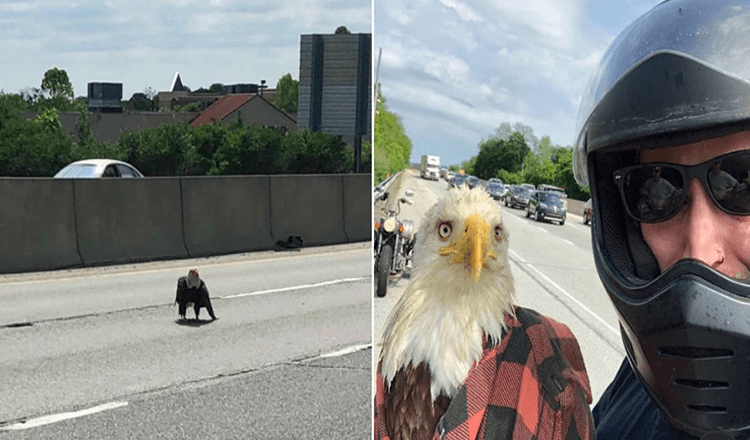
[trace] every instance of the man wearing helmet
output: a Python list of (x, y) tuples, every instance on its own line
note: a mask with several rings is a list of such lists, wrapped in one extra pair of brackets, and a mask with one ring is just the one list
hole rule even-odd
[[(633, 23), (614, 41), (590, 81), (580, 106), (574, 157), (575, 179), (591, 188), (595, 217), (591, 234), (597, 271), (618, 313), (627, 358), (593, 410), (599, 439), (742, 438), (750, 436), (750, 199), (741, 181), (746, 181), (750, 167), (750, 0), (667, 0)], [(675, 189), (656, 210), (643, 201), (655, 173)]]

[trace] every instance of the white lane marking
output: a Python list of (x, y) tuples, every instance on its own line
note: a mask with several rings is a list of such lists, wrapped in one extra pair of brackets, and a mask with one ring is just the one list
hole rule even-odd
[(356, 352), (369, 348), (373, 345), (371, 344), (362, 344), (360, 345), (356, 345), (349, 347), (344, 348), (333, 352), (322, 354), (312, 359), (326, 358), (337, 357)]
[(536, 228), (541, 231), (547, 233), (548, 233), (548, 230), (544, 229), (546, 228), (539, 227), (537, 226)]
[(574, 245), (574, 243), (566, 239), (563, 239), (561, 240), (571, 245)]
[(259, 295), (289, 291), (306, 289), (342, 283), (366, 280), (370, 280), (372, 277), (358, 277), (356, 278), (347, 278), (316, 283), (279, 288), (260, 291), (250, 292), (218, 297), (216, 298), (224, 299), (228, 299)]
[(613, 332), (616, 336), (620, 337), (620, 332), (608, 323), (602, 318), (578, 300), (576, 298), (554, 282), (548, 277), (532, 265), (527, 262), (518, 254), (514, 251), (510, 249), (510, 253), (517, 259), (526, 265), (549, 283), (551, 284), (575, 303), (582, 309), (590, 314), (599, 321), (606, 327)]
[(62, 421), (85, 416), (121, 407), (128, 405), (128, 402), (112, 402), (109, 403), (86, 409), (78, 411), (44, 416), (15, 423), (5, 426), (0, 426), (0, 431), (9, 430), (24, 430)]
[[(236, 265), (251, 263), (263, 263), (267, 262), (301, 258), (318, 257), (327, 254), (333, 254), (353, 252), (361, 252), (369, 248), (357, 248), (351, 249), (324, 251), (317, 253), (289, 255), (278, 255), (269, 251), (259, 251), (271, 254), (266, 257), (260, 257), (256, 259), (251, 258), (224, 262), (194, 262), (181, 265), (176, 264), (169, 267), (141, 270), (134, 268), (131, 270), (126, 269), (111, 273), (96, 273), (57, 277), (53, 276), (38, 279), (21, 281), (4, 281), (0, 275), (0, 285), (5, 286), (32, 284), (78, 280), (86, 278), (99, 278), (115, 276), (143, 275), (164, 272), (183, 270), (194, 267), (203, 268)], [(101, 271), (114, 266), (104, 266), (99, 268), (93, 267), (79, 268), (70, 270), (93, 271)], [(170, 260), (163, 262), (156, 261), (130, 264), (153, 264), (178, 262), (178, 260)], [(216, 257), (205, 257), (208, 258), (220, 258), (225, 256), (218, 256)], [(10, 278), (17, 275), (9, 274)]]

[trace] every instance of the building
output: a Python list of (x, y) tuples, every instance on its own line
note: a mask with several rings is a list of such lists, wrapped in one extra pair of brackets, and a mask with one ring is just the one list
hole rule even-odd
[(363, 139), (371, 141), (372, 135), (371, 119), (372, 103), (371, 58), (371, 34), (311, 34), (301, 36), (300, 53), (299, 97), (297, 119), (299, 128), (339, 135), (348, 143), (355, 144)]
[(279, 128), (286, 132), (296, 130), (297, 122), (284, 112), (279, 110), (263, 97), (257, 94), (231, 94), (219, 98), (190, 122), (191, 126), (196, 127), (208, 124), (232, 122), (238, 118), (246, 125), (258, 125)]
[(272, 103), (275, 93), (275, 89), (267, 89), (263, 80), (261, 85), (250, 83), (244, 83), (228, 85), (223, 85), (221, 91), (215, 93), (193, 92), (184, 85), (178, 71), (173, 79), (170, 91), (162, 91), (158, 93), (157, 98), (159, 111), (172, 111), (176, 108), (192, 103), (196, 103), (197, 111), (202, 111), (206, 109), (217, 100), (229, 94), (234, 94), (255, 93), (260, 94), (268, 101)]
[(88, 85), (88, 93), (87, 97), (88, 107), (88, 111), (96, 113), (119, 113), (123, 111), (122, 104), (122, 91), (123, 87), (122, 83), (89, 82)]

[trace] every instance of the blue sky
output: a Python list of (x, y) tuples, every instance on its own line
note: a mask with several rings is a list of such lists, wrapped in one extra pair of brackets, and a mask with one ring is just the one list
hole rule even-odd
[(167, 91), (171, 85), (175, 72), (179, 72), (183, 83), (193, 90), (213, 84), (258, 83), (265, 78), (269, 87), (274, 87), (279, 78), (287, 73), (299, 80), (300, 34), (333, 33), (338, 26), (344, 25), (353, 33), (372, 33), (372, 5), (370, 0), (296, 0), (292, 1), (216, 0), (1, 0), (0, 5), (0, 91), (13, 94), (26, 87), (39, 87), (46, 70), (57, 67), (67, 72), (77, 96), (86, 96), (88, 82), (122, 82), (124, 100), (150, 87), (157, 91)]
[(411, 161), (418, 162), (421, 154), (438, 154), (443, 165), (459, 164), (477, 154), (479, 143), (492, 135), (502, 122), (519, 123), (532, 127), (537, 137), (549, 136), (552, 143), (561, 146), (572, 146), (578, 105), (591, 72), (615, 37), (633, 21), (658, 4), (661, 0), (538, 0), (532, 1), (510, 0), (416, 0), (406, 3), (399, 0), (375, 0), (374, 50), (376, 67), (380, 48), (382, 53), (377, 74), (388, 108), (400, 116), (413, 145)]

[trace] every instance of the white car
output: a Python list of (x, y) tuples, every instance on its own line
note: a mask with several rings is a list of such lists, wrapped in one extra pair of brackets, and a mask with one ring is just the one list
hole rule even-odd
[(144, 178), (143, 174), (129, 163), (108, 159), (88, 159), (70, 163), (53, 176), (56, 178)]

